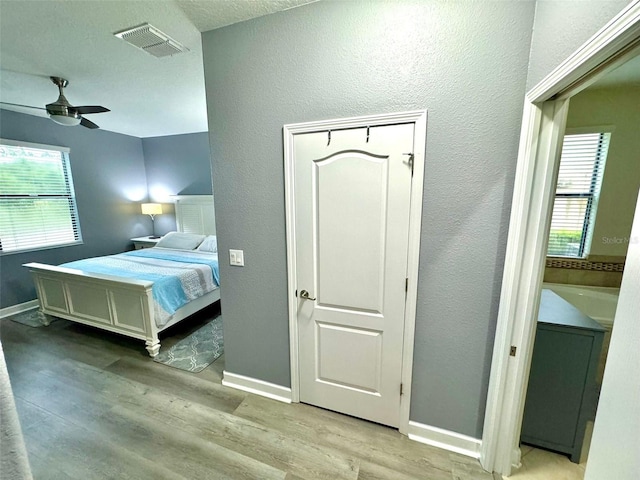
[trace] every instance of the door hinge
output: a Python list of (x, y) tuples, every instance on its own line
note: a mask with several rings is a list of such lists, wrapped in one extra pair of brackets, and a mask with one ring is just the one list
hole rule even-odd
[(403, 395), (403, 383), (401, 383), (400, 386), (400, 395)]
[(515, 357), (516, 355), (517, 347), (512, 345), (510, 348), (510, 356)]

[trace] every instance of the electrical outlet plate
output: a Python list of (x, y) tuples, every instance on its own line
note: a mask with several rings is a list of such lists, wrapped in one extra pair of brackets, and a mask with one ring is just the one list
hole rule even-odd
[(244, 254), (243, 250), (236, 250), (230, 249), (229, 251), (230, 265), (235, 266), (244, 266)]

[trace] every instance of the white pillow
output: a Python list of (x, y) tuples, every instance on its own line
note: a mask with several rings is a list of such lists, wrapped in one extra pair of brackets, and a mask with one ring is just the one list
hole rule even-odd
[(208, 235), (203, 241), (197, 248), (198, 251), (213, 253), (217, 253), (218, 249), (217, 248), (217, 237), (214, 235)]
[(155, 247), (180, 249), (185, 250), (193, 250), (201, 244), (205, 237), (204, 235), (178, 232), (169, 232), (158, 241)]

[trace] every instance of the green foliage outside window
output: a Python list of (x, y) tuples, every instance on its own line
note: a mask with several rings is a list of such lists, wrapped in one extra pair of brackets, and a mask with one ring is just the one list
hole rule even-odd
[(582, 239), (582, 230), (555, 230), (551, 229), (549, 237), (549, 244), (548, 255), (553, 256), (578, 256), (578, 252), (580, 248), (580, 244)]
[(9, 145), (0, 145), (0, 236), (1, 240), (0, 249), (4, 252), (23, 250), (73, 243), (80, 240), (74, 196), (66, 154), (60, 151)]

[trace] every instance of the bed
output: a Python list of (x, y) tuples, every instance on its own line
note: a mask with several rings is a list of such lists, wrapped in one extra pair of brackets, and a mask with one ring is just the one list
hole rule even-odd
[[(180, 232), (170, 242), (171, 234), (164, 237), (157, 247), (93, 259), (87, 259), (56, 266), (38, 263), (25, 264), (33, 276), (44, 324), (48, 324), (51, 315), (145, 341), (147, 352), (154, 358), (160, 350), (159, 333), (220, 299), (212, 196), (179, 196), (174, 198), (176, 209), (176, 223)], [(190, 248), (180, 240), (186, 238), (186, 234), (202, 237), (201, 241), (193, 240), (195, 246)], [(196, 277), (203, 281), (198, 285)]]

